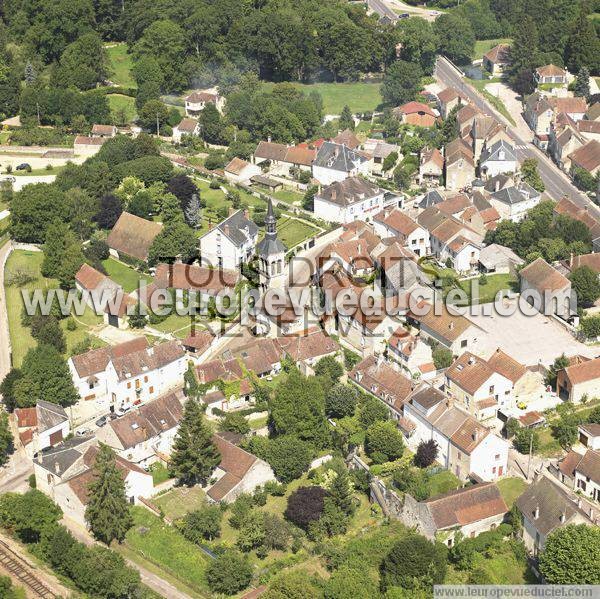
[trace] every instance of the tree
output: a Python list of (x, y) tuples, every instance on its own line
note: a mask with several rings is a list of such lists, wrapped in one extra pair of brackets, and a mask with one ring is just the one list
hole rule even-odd
[(171, 469), (181, 483), (190, 486), (200, 483), (205, 485), (216, 466), (220, 463), (221, 457), (218, 450), (212, 440), (212, 432), (205, 422), (199, 403), (195, 399), (189, 398), (185, 404), (183, 418), (174, 441), (171, 462)]
[(43, 247), (44, 255), (41, 270), (43, 276), (58, 279), (63, 288), (72, 288), (75, 283), (75, 275), (84, 262), (84, 257), (81, 245), (67, 224), (59, 221), (55, 221), (47, 227), (45, 243)]
[(221, 144), (223, 140), (223, 134), (224, 126), (221, 115), (214, 104), (208, 103), (202, 111), (199, 118), (200, 134), (203, 139), (212, 144)]
[(341, 130), (354, 130), (355, 126), (354, 119), (351, 111), (347, 104), (342, 109), (339, 119), (338, 125)]
[(53, 316), (35, 316), (32, 320), (31, 333), (33, 338), (41, 345), (45, 344), (54, 347), (63, 355), (66, 350), (66, 342), (64, 333), (58, 320)]
[(324, 511), (324, 500), (328, 496), (328, 492), (323, 488), (319, 486), (314, 486), (306, 487), (300, 487), (289, 496), (286, 509), (284, 513), (285, 518), (302, 529), (307, 530), (310, 524), (319, 520)]
[(588, 266), (584, 265), (573, 270), (569, 276), (573, 289), (576, 293), (578, 306), (591, 306), (600, 296), (600, 282), (597, 273)]
[(393, 151), (386, 156), (383, 162), (382, 167), (382, 172), (386, 172), (394, 168), (398, 161), (399, 156), (397, 151)]
[(547, 584), (588, 584), (595, 585), (600, 584), (600, 529), (596, 527), (589, 527), (584, 524), (556, 528), (548, 537), (544, 549), (539, 558), (539, 569)]
[(221, 530), (221, 523), (223, 512), (220, 506), (214, 505), (208, 505), (197, 510), (187, 513), (184, 518), (181, 527), (182, 534), (190, 541), (199, 544), (204, 540), (211, 541), (220, 536)]
[(0, 415), (0, 466), (3, 466), (8, 460), (14, 449), (14, 445), (13, 438), (6, 412), (2, 412)]
[(197, 193), (192, 195), (192, 197), (187, 207), (185, 208), (184, 213), (185, 219), (187, 224), (194, 229), (198, 229), (201, 223), (201, 205), (199, 197)]
[(565, 63), (567, 67), (572, 73), (579, 72), (582, 67), (586, 67), (589, 71), (597, 73), (600, 65), (600, 42), (596, 31), (592, 22), (588, 17), (588, 8), (586, 3), (581, 3), (578, 16), (573, 22), (570, 33), (565, 46)]
[(115, 452), (107, 445), (101, 444), (95, 458), (93, 470), (94, 477), (88, 488), (88, 502), (85, 513), (85, 518), (96, 539), (101, 541), (108, 545), (115, 539), (120, 543), (124, 540), (126, 533), (133, 524), (133, 519), (130, 513), (126, 494), (124, 477), (117, 465)]
[(252, 567), (247, 558), (238, 552), (232, 550), (228, 550), (210, 562), (206, 570), (206, 577), (210, 590), (215, 593), (222, 593), (228, 595), (233, 595), (246, 588), (250, 583), (252, 576)]
[(538, 171), (538, 161), (534, 158), (531, 158), (524, 160), (521, 166), (521, 171), (522, 179), (537, 191), (541, 193), (545, 191), (545, 186)]
[(334, 356), (325, 356), (316, 363), (314, 370), (316, 377), (323, 377), (327, 380), (328, 388), (338, 383), (344, 371), (341, 365)]
[(152, 132), (160, 135), (160, 130), (167, 122), (169, 114), (168, 108), (166, 106), (163, 102), (157, 99), (153, 99), (147, 101), (142, 107), (138, 115), (141, 125)]
[(590, 74), (589, 69), (584, 66), (580, 68), (578, 73), (576, 77), (574, 89), (574, 95), (577, 96), (582, 97), (587, 99), (590, 95), (590, 88), (589, 84)]
[(507, 421), (505, 426), (506, 436), (509, 439), (513, 437), (518, 431), (521, 427), (520, 423), (518, 419), (511, 416)]
[(553, 389), (556, 387), (557, 373), (561, 370), (569, 366), (569, 360), (564, 353), (555, 359), (553, 363), (550, 367), (546, 376), (545, 383)]
[(6, 375), (0, 384), (0, 395), (2, 395), (2, 401), (6, 410), (11, 413), (13, 412), (15, 407), (17, 407), (15, 392), (15, 383), (22, 378), (22, 374), (20, 370), (13, 367)]
[(428, 483), (428, 477), (426, 471), (409, 467), (406, 465), (395, 470), (393, 474), (393, 480), (394, 484), (401, 492), (409, 494), (418, 501), (423, 501), (429, 497), (430, 493)]
[(62, 510), (50, 498), (40, 491), (35, 489), (30, 489), (25, 494), (7, 493), (0, 497), (0, 520), (3, 526), (11, 529), (25, 543), (38, 543), (43, 531), (58, 522), (62, 516)]
[(452, 364), (453, 360), (453, 356), (452, 351), (442, 346), (437, 346), (432, 352), (432, 356), (436, 370), (439, 370), (447, 368)]
[(57, 85), (65, 88), (75, 87), (81, 90), (89, 90), (95, 88), (98, 83), (102, 83), (108, 77), (109, 65), (106, 50), (100, 37), (94, 31), (83, 35), (67, 46), (61, 56), (59, 64), (54, 73), (54, 80)]
[(151, 245), (148, 258), (148, 264), (153, 266), (160, 262), (174, 262), (178, 257), (184, 262), (189, 262), (197, 254), (197, 238), (192, 229), (182, 220), (177, 219), (176, 221), (170, 223), (166, 223)]
[(429, 75), (432, 74), (438, 45), (438, 40), (431, 24), (424, 19), (416, 17), (411, 17), (400, 21), (397, 25), (396, 30), (399, 35), (399, 41), (401, 45), (400, 54), (400, 58), (409, 62), (415, 63), (419, 63), (424, 73)]
[(269, 586), (265, 593), (262, 595), (263, 599), (321, 599), (322, 595), (319, 589), (309, 575), (305, 571), (287, 569), (280, 572), (269, 581)]
[(391, 420), (383, 422), (376, 422), (367, 429), (365, 441), (365, 450), (368, 456), (376, 463), (381, 463), (398, 459), (403, 456), (404, 448), (402, 434)]
[(568, 449), (578, 441), (578, 425), (581, 424), (581, 419), (572, 413), (561, 417), (559, 420), (552, 424), (552, 431), (553, 435), (564, 449)]
[(475, 43), (475, 37), (470, 22), (458, 14), (453, 12), (448, 12), (441, 15), (436, 19), (433, 28), (439, 40), (438, 51), (457, 64), (468, 64), (470, 63)]
[(95, 221), (101, 229), (112, 229), (123, 212), (123, 207), (122, 202), (118, 197), (111, 193), (103, 196), (100, 200), (100, 204), (99, 209), (94, 219)]
[(287, 483), (301, 476), (308, 468), (314, 455), (314, 449), (310, 443), (303, 441), (292, 435), (286, 435), (275, 438), (269, 441), (267, 453), (263, 458), (267, 461), (272, 468), (277, 478), (282, 482)]
[(359, 413), (359, 419), (363, 428), (367, 429), (375, 423), (379, 421), (386, 421), (389, 417), (389, 413), (387, 408), (382, 402), (371, 396), (367, 396), (363, 401)]
[(516, 91), (524, 97), (526, 95), (532, 92), (534, 88), (533, 74), (536, 67), (540, 66), (539, 57), (539, 39), (538, 30), (535, 21), (528, 15), (525, 16), (519, 20), (515, 27), (514, 38), (510, 48), (510, 62), (509, 79), (511, 84)]
[(138, 302), (136, 305), (134, 310), (129, 314), (128, 318), (128, 322), (129, 326), (133, 329), (142, 329), (146, 326), (148, 319), (142, 308), (142, 304)]
[(185, 174), (178, 174), (169, 179), (167, 186), (167, 192), (173, 194), (178, 199), (181, 209), (185, 211), (194, 196), (198, 194), (198, 189), (195, 183)]
[(540, 445), (539, 434), (536, 430), (527, 428), (520, 428), (516, 433), (513, 440), (513, 445), (521, 454), (525, 455), (529, 454), (530, 450), (534, 453), (538, 450)]
[(421, 441), (418, 446), (415, 454), (414, 461), (415, 465), (421, 468), (426, 468), (435, 462), (438, 454), (438, 445), (436, 441), (432, 439), (425, 441)]
[(324, 599), (357, 599), (367, 597), (379, 597), (380, 595), (376, 582), (362, 570), (348, 566), (343, 566), (335, 570), (325, 584), (323, 595)]
[(244, 435), (250, 431), (250, 426), (245, 416), (238, 412), (228, 412), (221, 420), (219, 425), (221, 430), (232, 432)]
[(411, 532), (395, 544), (383, 560), (380, 567), (381, 586), (384, 591), (390, 587), (397, 586), (407, 589), (418, 589), (422, 587), (429, 588), (434, 585), (443, 583), (447, 566), (447, 550), (442, 544), (434, 544), (421, 535)]
[(338, 383), (328, 391), (326, 398), (325, 407), (327, 415), (332, 418), (341, 418), (354, 415), (358, 399), (358, 390), (354, 386)]
[(13, 391), (17, 407), (28, 407), (36, 404), (39, 399), (66, 407), (74, 404), (79, 400), (79, 396), (73, 384), (69, 369), (64, 359), (55, 347), (47, 345), (40, 345), (29, 350), (24, 359), (21, 368), (21, 378), (14, 383)]
[(420, 82), (423, 74), (419, 65), (401, 60), (397, 60), (389, 66), (384, 75), (383, 82), (381, 88), (381, 94), (385, 102), (396, 106), (414, 100), (416, 95), (422, 88)]
[(329, 493), (329, 497), (333, 502), (346, 516), (350, 516), (354, 512), (353, 493), (353, 487), (346, 466), (342, 463), (338, 463), (331, 470), (333, 476), (328, 488)]

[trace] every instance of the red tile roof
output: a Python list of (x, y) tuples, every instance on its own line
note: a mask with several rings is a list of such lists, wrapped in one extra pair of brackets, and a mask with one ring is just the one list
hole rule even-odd
[(155, 239), (162, 230), (162, 224), (144, 219), (129, 213), (123, 212), (108, 236), (107, 243), (110, 248), (131, 257), (145, 262), (148, 258), (148, 254), (151, 246)]

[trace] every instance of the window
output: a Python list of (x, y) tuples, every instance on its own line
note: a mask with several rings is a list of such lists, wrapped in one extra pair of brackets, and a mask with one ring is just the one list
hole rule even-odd
[(492, 469), (492, 473), (495, 474), (496, 474), (496, 469), (495, 465)]
[(458, 452), (457, 459), (460, 460), (462, 459), (462, 456), (461, 452)]
[(497, 461), (500, 459), (500, 454), (496, 454), (494, 459)]
[(131, 389), (131, 381), (130, 381), (128, 382), (127, 383), (127, 389)]
[(489, 390), (489, 394), (492, 395), (494, 394), (494, 385), (490, 385)]
[(461, 347), (466, 347), (467, 345), (467, 340), (465, 339), (461, 341)]
[(148, 380), (148, 376), (146, 376), (148, 375), (144, 376), (144, 382), (146, 382), (147, 384)]
[(149, 393), (152, 393), (150, 394), (154, 393), (154, 387), (152, 386), (150, 386), (149, 391)]

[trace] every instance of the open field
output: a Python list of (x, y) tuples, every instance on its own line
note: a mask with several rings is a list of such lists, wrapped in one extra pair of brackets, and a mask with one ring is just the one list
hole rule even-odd
[(281, 240), (288, 249), (303, 241), (309, 237), (315, 235), (318, 231), (315, 227), (309, 224), (292, 218), (288, 218), (284, 216), (278, 222), (278, 235)]
[(126, 43), (119, 43), (105, 47), (108, 55), (110, 68), (112, 72), (110, 76), (111, 81), (117, 85), (125, 87), (137, 87), (137, 86), (132, 74), (132, 57), (127, 51), (128, 48)]
[(138, 272), (133, 268), (123, 263), (118, 261), (111, 257), (103, 261), (103, 265), (106, 270), (109, 277), (123, 287), (125, 292), (130, 293), (138, 288), (138, 282), (142, 279), (151, 282), (152, 278), (148, 275), (143, 274)]
[(183, 517), (186, 513), (197, 510), (205, 504), (205, 492), (199, 487), (175, 487), (175, 488), (153, 499), (153, 502), (164, 511), (165, 516), (173, 520)]
[(509, 509), (511, 508), (517, 498), (523, 493), (527, 486), (527, 484), (521, 478), (515, 477), (503, 478), (497, 482), (497, 485), (503, 498)]
[(487, 53), (491, 49), (500, 44), (508, 44), (512, 42), (512, 38), (496, 38), (498, 39), (484, 40), (476, 40), (473, 52), (471, 56), (473, 60), (482, 59), (483, 55)]
[(137, 115), (135, 107), (135, 99), (129, 96), (118, 94), (109, 94), (107, 98), (109, 105), (113, 122), (120, 124), (127, 124), (132, 122), (136, 119)]
[(304, 197), (302, 193), (288, 189), (283, 189), (275, 192), (271, 195), (277, 199), (278, 199), (289, 204), (301, 205)]
[[(309, 84), (293, 83), (294, 86), (307, 94), (313, 91), (315, 91), (321, 94), (325, 114), (340, 114), (344, 106), (348, 105), (353, 112), (365, 112), (374, 110), (383, 102), (380, 92), (380, 83), (354, 82), (349, 83), (317, 83)], [(272, 84), (265, 84), (268, 86)]]
[[(517, 286), (517, 282), (515, 278), (509, 274), (487, 275), (485, 285), (481, 284), (477, 278), (473, 279), (463, 280), (459, 282), (459, 286), (467, 295), (469, 299), (469, 304), (475, 303), (480, 304), (493, 302), (498, 292), (504, 290), (515, 291), (515, 287)], [(475, 288), (476, 284), (478, 288), (478, 301), (474, 300), (471, 295)]]

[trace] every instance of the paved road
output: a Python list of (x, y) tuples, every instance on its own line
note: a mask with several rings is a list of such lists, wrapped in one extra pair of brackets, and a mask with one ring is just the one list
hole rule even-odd
[(381, 0), (367, 0), (367, 5), (368, 9), (376, 13), (382, 17), (387, 17), (392, 21), (397, 20), (398, 16), (395, 11), (394, 11)]
[(509, 135), (515, 143), (517, 157), (521, 162), (528, 158), (535, 158), (538, 162), (538, 169), (546, 187), (546, 193), (553, 199), (558, 200), (565, 196), (570, 197), (578, 206), (588, 209), (600, 218), (600, 210), (586, 195), (581, 193), (571, 182), (565, 173), (560, 170), (544, 153), (521, 137), (513, 126), (499, 113), (472, 87), (466, 83), (459, 72), (455, 69), (451, 63), (442, 57), (438, 57), (435, 69), (435, 77), (446, 86), (452, 86), (459, 90), (481, 110), (486, 113), (492, 115), (500, 122), (507, 125)]

